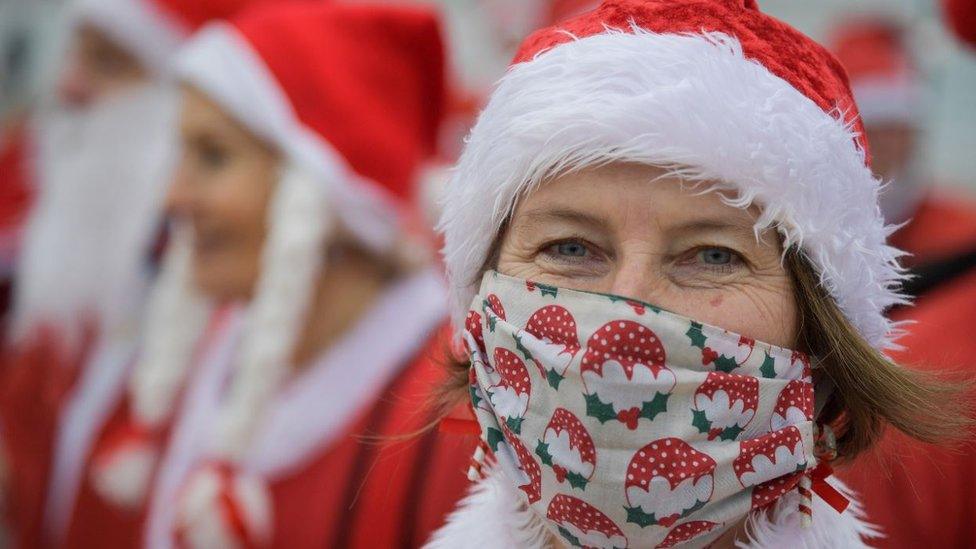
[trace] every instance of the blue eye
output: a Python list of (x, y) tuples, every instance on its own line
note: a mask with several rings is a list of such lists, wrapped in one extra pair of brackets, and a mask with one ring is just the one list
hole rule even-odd
[(701, 262), (710, 265), (730, 265), (734, 260), (734, 253), (729, 250), (722, 248), (707, 248), (698, 252), (698, 257)]
[(583, 257), (587, 255), (587, 250), (585, 246), (578, 242), (564, 242), (555, 245), (555, 248), (558, 255), (572, 257)]

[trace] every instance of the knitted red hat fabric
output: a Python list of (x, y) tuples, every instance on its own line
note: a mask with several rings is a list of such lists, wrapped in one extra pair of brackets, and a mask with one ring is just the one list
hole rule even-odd
[(885, 242), (893, 228), (886, 227), (878, 206), (879, 181), (871, 173), (862, 126), (843, 67), (827, 50), (786, 24), (761, 12), (754, 0), (606, 0), (594, 10), (533, 33), (524, 42), (505, 76), (499, 82), (471, 134), (448, 187), (441, 225), (445, 238), (444, 256), (452, 288), (452, 309), (455, 326), (461, 326), (489, 249), (518, 197), (558, 171), (617, 161), (673, 168), (682, 176), (736, 193), (735, 206), (760, 205), (757, 228), (776, 227), (786, 246), (801, 246), (842, 311), (868, 342), (880, 349), (892, 345), (897, 332), (882, 311), (905, 300), (897, 291), (904, 274), (897, 261), (902, 253)]
[[(546, 50), (569, 41), (605, 32), (607, 27), (625, 30), (634, 25), (648, 32), (672, 34), (719, 32), (736, 37), (747, 59), (755, 60), (809, 98), (826, 111), (838, 109), (859, 134), (863, 133), (844, 69), (826, 49), (790, 26), (759, 11), (755, 0), (702, 0), (688, 1), (650, 0), (607, 0), (595, 10), (534, 33), (523, 42), (515, 57), (514, 63), (526, 62)], [(860, 145), (865, 147), (867, 143), (861, 140)]]

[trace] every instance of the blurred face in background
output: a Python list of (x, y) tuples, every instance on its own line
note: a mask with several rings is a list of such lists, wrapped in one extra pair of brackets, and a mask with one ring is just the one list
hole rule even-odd
[(168, 197), (168, 210), (177, 220), (188, 222), (194, 234), (193, 265), (194, 281), (203, 293), (219, 301), (246, 299), (251, 297), (260, 272), (261, 254), (266, 234), (266, 211), (277, 181), (279, 159), (276, 150), (255, 136), (203, 94), (191, 88), (186, 88), (183, 93), (183, 108), (180, 122), (181, 160)]
[(93, 26), (83, 23), (78, 27), (73, 36), (58, 81), (58, 98), (64, 107), (83, 109), (105, 98), (147, 82), (151, 77), (136, 57), (114, 42)]
[(901, 223), (911, 218), (923, 195), (924, 189), (918, 173), (920, 159), (918, 154), (920, 137), (918, 129), (910, 123), (893, 121), (885, 122), (866, 123), (866, 132), (872, 156), (872, 168), (876, 175), (888, 184), (883, 190), (880, 196), (881, 209), (888, 223)]
[(899, 180), (909, 171), (914, 159), (918, 143), (918, 133), (915, 127), (908, 123), (890, 122), (883, 123), (879, 122), (867, 125), (866, 131), (872, 155), (872, 166), (876, 174), (884, 180)]

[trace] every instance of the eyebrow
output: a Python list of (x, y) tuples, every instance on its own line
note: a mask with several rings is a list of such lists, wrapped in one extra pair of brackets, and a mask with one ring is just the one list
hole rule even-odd
[(677, 232), (690, 233), (716, 231), (741, 234), (751, 237), (755, 234), (754, 230), (755, 226), (751, 223), (730, 221), (726, 219), (700, 219), (676, 224), (666, 230)]
[(605, 219), (583, 212), (569, 208), (540, 208), (525, 212), (520, 216), (522, 223), (530, 226), (548, 222), (557, 221), (569, 222), (586, 225), (595, 228), (605, 228), (609, 225)]

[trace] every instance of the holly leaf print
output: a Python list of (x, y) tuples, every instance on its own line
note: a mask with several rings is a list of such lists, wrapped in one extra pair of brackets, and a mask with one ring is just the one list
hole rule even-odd
[(486, 428), (486, 434), (487, 442), (489, 446), (493, 452), (498, 452), (499, 446), (504, 441), (504, 437), (501, 431), (491, 427)]
[(627, 522), (637, 524), (643, 528), (652, 525), (657, 524), (657, 520), (654, 514), (645, 513), (639, 506), (631, 507), (625, 507), (627, 514)]
[(559, 533), (568, 541), (571, 546), (576, 547), (584, 547), (582, 543), (566, 529), (560, 526), (558, 529)]
[(602, 423), (616, 419), (617, 415), (613, 408), (612, 404), (606, 404), (601, 401), (595, 393), (585, 395), (586, 408), (586, 412), (588, 416), (596, 418)]
[(775, 364), (775, 360), (768, 354), (770, 353), (765, 353), (764, 361), (760, 368), (760, 372), (763, 377), (772, 379), (776, 377)]
[(550, 453), (548, 449), (549, 445), (545, 443), (541, 440), (539, 440), (536, 447), (535, 452), (540, 458), (543, 464), (552, 467), (552, 458)]
[(702, 331), (702, 324), (694, 321), (692, 321), (690, 326), (685, 335), (689, 337), (691, 345), (700, 349), (704, 349), (706, 341), (706, 337)]
[(540, 289), (541, 296), (545, 297), (548, 295), (554, 298), (557, 297), (557, 293), (558, 291), (557, 287), (538, 283), (534, 284)]
[[(498, 318), (493, 314), (488, 314), (486, 311), (486, 316), (488, 321), (489, 331), (494, 333)], [(486, 309), (487, 312), (487, 306)]]
[(730, 373), (734, 370), (739, 366), (734, 358), (728, 357), (722, 355), (714, 360), (714, 364), (716, 371), (718, 371), (726, 373)]
[(700, 410), (693, 410), (693, 417), (692, 426), (698, 429), (700, 433), (706, 434), (710, 432), (711, 427), (711, 423), (707, 418), (705, 412)]
[(669, 395), (664, 393), (657, 393), (652, 400), (644, 403), (639, 416), (651, 420), (652, 420), (660, 413), (666, 411), (667, 403)]
[(735, 440), (743, 430), (743, 428), (736, 425), (732, 425), (732, 426), (725, 428), (719, 437), (722, 441), (730, 441)]
[(506, 424), (511, 431), (516, 434), (521, 434), (521, 425), (524, 419), (520, 417), (516, 418), (514, 417), (510, 417), (506, 419)]
[(566, 479), (569, 483), (571, 487), (583, 490), (585, 490), (588, 480), (578, 473), (574, 472), (570, 472), (566, 474)]
[(522, 335), (520, 334), (514, 338), (516, 343), (516, 350), (522, 354), (526, 360), (534, 360), (530, 352), (522, 344)]
[(472, 385), (473, 386), (469, 386), (469, 392), (471, 401), (474, 408), (478, 408), (483, 399), (479, 396), (478, 391), (476, 387)]
[(560, 374), (554, 370), (547, 370), (546, 375), (547, 380), (550, 386), (554, 389), (558, 391), (560, 383), (564, 378), (564, 376)]

